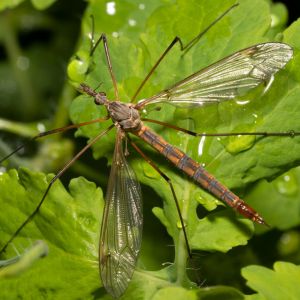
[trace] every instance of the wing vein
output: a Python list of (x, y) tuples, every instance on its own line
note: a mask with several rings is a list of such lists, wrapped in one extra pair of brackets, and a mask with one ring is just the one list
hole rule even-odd
[(140, 186), (133, 170), (127, 162), (123, 152), (122, 141), (124, 134), (119, 128), (117, 135), (112, 165), (108, 185), (101, 231), (99, 255), (100, 265), (100, 272), (103, 284), (108, 291), (116, 298), (122, 295), (127, 287), (135, 269), (136, 264), (141, 245), (143, 220), (142, 209), (142, 199)]
[(177, 83), (171, 87), (148, 99), (141, 100), (137, 105), (137, 109), (149, 104), (163, 102), (181, 106), (201, 106), (209, 103), (225, 101), (245, 94), (251, 89), (263, 83), (268, 87), (275, 73), (282, 69), (292, 57), (293, 51), (289, 45), (282, 43), (265, 43), (255, 45), (237, 52), (197, 72)]

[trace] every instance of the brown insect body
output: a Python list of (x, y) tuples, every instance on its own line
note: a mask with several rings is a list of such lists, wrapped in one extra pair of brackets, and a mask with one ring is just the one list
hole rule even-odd
[(106, 107), (111, 118), (114, 123), (119, 125), (122, 130), (127, 131), (135, 132), (140, 130), (142, 126), (142, 122), (141, 121), (139, 112), (133, 107), (135, 106), (131, 104), (118, 101), (111, 101), (107, 103)]
[(133, 132), (141, 130), (142, 124), (139, 112), (133, 104), (119, 101), (110, 101), (106, 96), (105, 92), (97, 92), (87, 85), (82, 83), (80, 86), (82, 91), (89, 95), (93, 97), (96, 105), (104, 105), (106, 108), (109, 116), (112, 120), (114, 124), (120, 128), (125, 131), (131, 131)]
[(218, 181), (198, 163), (184, 153), (184, 152), (168, 143), (160, 136), (147, 127), (143, 125), (139, 131), (133, 133), (150, 145), (186, 174), (199, 184), (203, 188), (220, 200), (224, 202), (244, 216), (249, 219), (260, 224), (265, 224), (263, 218), (253, 209), (249, 206), (241, 199)]
[(118, 101), (112, 101), (108, 100), (103, 92), (97, 93), (87, 86), (83, 85), (83, 90), (90, 95), (94, 97), (95, 103), (99, 105), (103, 104), (107, 109), (109, 115), (116, 126), (125, 131), (133, 133), (155, 149), (165, 157), (179, 169), (181, 170), (199, 184), (200, 186), (247, 218), (260, 224), (265, 224), (265, 222), (261, 216), (252, 208), (236, 195), (218, 181), (197, 162), (188, 156), (182, 151), (176, 147), (170, 144), (154, 132), (148, 127), (143, 124), (140, 117), (139, 110), (135, 108), (140, 106)]

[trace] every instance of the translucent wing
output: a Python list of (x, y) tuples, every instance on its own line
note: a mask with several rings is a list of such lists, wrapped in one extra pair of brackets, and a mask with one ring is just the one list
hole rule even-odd
[(249, 90), (264, 82), (267, 85), (272, 82), (273, 76), (276, 72), (283, 68), (292, 57), (293, 51), (289, 45), (281, 43), (265, 43), (255, 45), (235, 53), (195, 73), (171, 87), (148, 99), (142, 100), (137, 104), (137, 108), (141, 108), (148, 104), (153, 103), (166, 102), (182, 106), (182, 105), (199, 106), (209, 103), (219, 102), (232, 99), (239, 95), (243, 95)]
[(143, 219), (142, 210), (142, 200), (140, 186), (132, 169), (128, 164), (125, 158), (122, 147), (122, 132), (119, 130), (117, 135), (112, 167), (110, 175), (102, 224), (99, 250), (100, 270), (101, 278), (104, 286), (111, 295), (116, 298), (120, 297), (126, 289), (134, 272), (141, 244)]

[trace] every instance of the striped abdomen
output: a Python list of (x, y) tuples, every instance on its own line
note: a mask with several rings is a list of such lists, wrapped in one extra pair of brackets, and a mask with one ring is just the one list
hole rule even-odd
[(263, 218), (253, 209), (249, 206), (241, 199), (218, 181), (198, 163), (189, 157), (179, 149), (169, 144), (161, 137), (144, 125), (142, 125), (141, 129), (134, 133), (163, 155), (178, 168), (192, 178), (210, 193), (233, 208), (247, 218), (251, 219), (251, 220), (261, 224), (265, 224)]

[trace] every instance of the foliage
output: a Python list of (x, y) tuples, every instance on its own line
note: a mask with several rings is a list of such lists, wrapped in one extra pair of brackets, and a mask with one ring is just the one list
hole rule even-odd
[[(183, 217), (186, 221), (189, 240), (193, 251), (222, 252), (216, 255), (199, 256), (196, 267), (203, 266), (201, 281), (207, 279), (206, 287), (199, 288), (186, 274), (187, 255), (181, 230), (178, 225), (178, 217), (170, 189), (164, 180), (130, 148), (129, 160), (145, 190), (144, 199), (146, 208), (154, 205), (152, 212), (164, 226), (159, 225), (157, 219), (151, 219), (150, 209), (145, 209), (146, 227), (138, 268), (123, 299), (164, 299), (172, 296), (177, 299), (240, 299), (247, 298), (264, 299), (267, 288), (278, 285), (276, 280), (265, 275), (270, 271), (263, 267), (248, 266), (241, 272), (249, 287), (260, 293), (245, 297), (246, 290), (237, 274), (244, 265), (257, 264), (262, 254), (249, 248), (239, 256), (238, 270), (232, 271), (238, 260), (230, 255), (235, 247), (245, 245), (254, 233), (254, 227), (251, 221), (239, 217), (178, 172), (148, 147), (137, 141), (140, 146), (172, 180), (180, 203)], [(299, 21), (293, 24), (283, 32), (283, 22), (277, 22), (272, 28), (270, 11), (281, 20), (285, 19), (284, 8), (278, 9), (263, 1), (243, 0), (240, 5), (210, 29), (186, 55), (182, 56), (178, 46), (172, 50), (147, 83), (138, 98), (149, 97), (192, 73), (234, 52), (256, 43), (274, 40), (286, 42), (294, 48), (294, 59), (277, 75), (271, 88), (264, 96), (259, 89), (237, 102), (228, 102), (191, 111), (164, 105), (159, 112), (153, 108), (147, 112), (147, 117), (160, 120), (198, 132), (263, 131), (300, 131), (299, 82)], [(101, 44), (90, 58), (91, 15), (94, 16), (96, 38), (103, 32), (107, 34), (111, 57), (121, 99), (128, 102), (147, 72), (175, 36), (180, 36), (185, 44), (232, 5), (234, 1), (214, 1), (208, 6), (205, 1), (150, 1), (144, 4), (131, 0), (113, 2), (90, 1), (82, 19), (82, 32), (77, 51), (68, 65), (68, 74), (75, 87), (84, 82), (95, 88), (101, 83), (100, 89), (106, 92), (110, 99), (115, 97)], [(50, 299), (87, 299), (108, 298), (98, 279), (97, 254), (101, 217), (104, 203), (101, 190), (92, 183), (81, 177), (71, 181), (66, 189), (60, 182), (55, 183), (39, 213), (14, 241), (12, 246), (22, 253), (28, 246), (28, 240), (42, 239), (47, 241), (50, 251), (45, 259), (33, 262), (31, 268), (14, 279), (0, 281), (1, 297), (7, 299), (23, 298)], [(300, 138), (248, 138), (196, 139), (159, 126), (152, 127), (171, 143), (178, 146), (193, 158), (204, 163), (207, 169), (229, 187), (234, 189), (265, 216), (268, 223), (283, 230), (299, 225), (300, 221), (297, 211), (300, 202), (298, 168), (280, 175), (299, 164), (300, 158)], [(1, 210), (0, 214), (1, 244), (8, 240), (11, 235), (33, 210), (53, 176), (22, 169), (11, 170), (0, 176), (0, 192)], [(82, 94), (71, 103), (70, 116), (73, 123), (85, 122), (105, 115), (103, 108), (95, 106), (93, 100)], [(115, 135), (111, 132), (92, 148), (95, 159), (104, 157), (111, 163)], [(90, 139), (109, 125), (98, 123), (78, 129), (75, 135)], [(167, 246), (170, 241), (163, 238), (165, 228), (172, 239), (175, 250), (174, 263), (161, 269), (161, 263), (172, 259)], [(282, 281), (289, 281), (290, 272), (280, 272)], [(105, 165), (95, 171), (107, 177), (107, 169)], [(52, 162), (45, 164), (45, 156), (40, 156), (38, 160), (42, 166), (51, 166)], [(13, 247), (9, 247), (6, 259), (16, 255)], [(298, 263), (299, 252), (291, 256), (292, 250), (288, 254)], [(297, 267), (289, 263), (286, 267), (297, 271)], [(297, 298), (297, 290), (289, 299)], [(283, 176), (270, 183), (266, 181)], [(217, 258), (224, 253), (219, 263)], [(259, 227), (257, 231), (268, 231)], [(266, 299), (273, 299), (270, 293)]]
[(299, 266), (296, 266), (290, 263), (284, 262), (278, 262), (274, 263), (274, 271), (260, 266), (249, 266), (243, 269), (242, 274), (247, 280), (247, 285), (258, 292), (258, 294), (247, 297), (247, 299), (298, 299), (300, 295), (300, 292), (298, 284), (300, 275), (300, 271)]
[[(39, 10), (45, 9), (52, 5), (56, 0), (32, 0), (31, 2), (33, 6), (37, 9), (41, 9)], [(25, 1), (23, 0), (19, 0), (13, 1), (9, 0), (5, 0), (0, 2), (0, 10), (3, 10), (9, 8), (13, 8)]]

